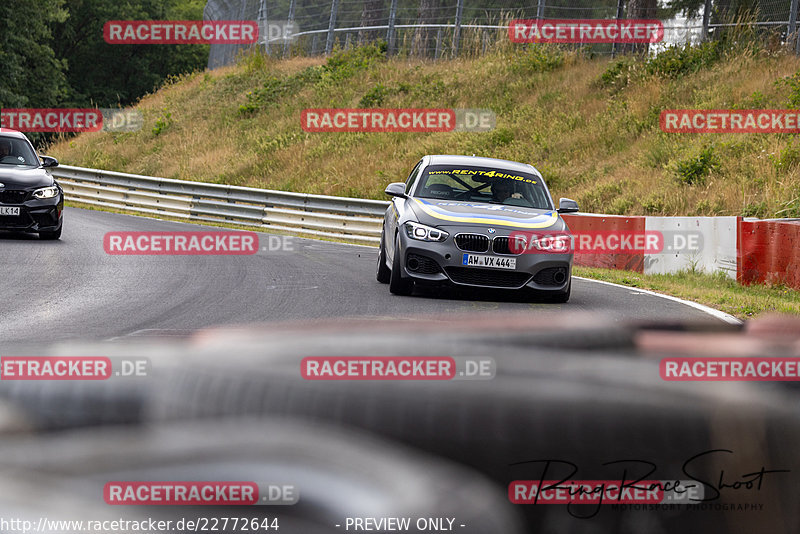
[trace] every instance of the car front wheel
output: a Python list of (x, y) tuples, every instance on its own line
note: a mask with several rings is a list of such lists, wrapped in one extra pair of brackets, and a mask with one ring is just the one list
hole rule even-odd
[(401, 260), (402, 262), (399, 240), (396, 240), (389, 284), (390, 293), (398, 295), (410, 295), (413, 290), (414, 280), (403, 279), (401, 275)]
[(45, 231), (39, 232), (39, 238), (42, 240), (56, 240), (60, 239), (62, 233), (63, 223), (57, 230), (53, 231)]
[(565, 289), (549, 296), (547, 300), (553, 303), (564, 303), (568, 302), (570, 297), (571, 291), (571, 278), (569, 282)]
[(377, 263), (377, 267), (376, 278), (378, 282), (386, 284), (390, 282), (391, 273), (390, 269), (386, 265), (386, 254), (384, 242), (384, 237), (382, 233)]

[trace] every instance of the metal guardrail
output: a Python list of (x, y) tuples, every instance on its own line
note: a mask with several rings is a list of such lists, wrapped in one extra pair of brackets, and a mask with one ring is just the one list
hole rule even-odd
[(62, 186), (67, 200), (78, 203), (146, 214), (172, 217), (207, 223), (226, 223), (249, 227), (268, 229), (295, 234), (332, 238), (353, 243), (375, 245), (379, 243), (384, 212), (389, 203), (384, 201), (307, 194), (161, 178), (61, 165), (51, 172)]

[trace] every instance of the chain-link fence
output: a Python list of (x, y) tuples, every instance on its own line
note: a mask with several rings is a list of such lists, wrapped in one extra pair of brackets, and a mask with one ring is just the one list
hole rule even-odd
[[(752, 34), (773, 46), (800, 45), (795, 38), (798, 0), (672, 0), (666, 5), (655, 0), (594, 0), (590, 3), (579, 0), (535, 0), (523, 6), (511, 0), (208, 0), (204, 13), (205, 20), (254, 20), (259, 22), (261, 40), (259, 44), (268, 54), (281, 56), (330, 54), (336, 48), (344, 49), (379, 40), (386, 41), (389, 54), (434, 58), (476, 55), (483, 53), (497, 43), (509, 41), (508, 24), (515, 19), (661, 19), (664, 26), (664, 38), (659, 44), (649, 46), (652, 52), (673, 44), (694, 43), (717, 36), (733, 28), (747, 28)], [(232, 63), (243, 47), (239, 45), (211, 45), (208, 67), (214, 68)], [(591, 44), (592, 53), (614, 54), (623, 50), (619, 44)], [(285, 39), (287, 27), (294, 38)]]

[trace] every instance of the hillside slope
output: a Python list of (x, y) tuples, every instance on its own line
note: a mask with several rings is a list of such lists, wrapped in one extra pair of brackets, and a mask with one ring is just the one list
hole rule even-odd
[[(670, 50), (650, 60), (591, 58), (549, 46), (512, 47), (504, 44), (481, 58), (433, 62), (386, 59), (376, 46), (339, 53), (327, 60), (298, 58), (282, 61), (255, 55), (244, 58), (238, 67), (180, 77), (138, 103), (145, 116), (145, 129), (135, 133), (89, 133), (57, 143), (49, 152), (67, 164), (182, 179), (334, 195), (382, 198), (387, 183), (402, 180), (419, 157), (433, 153), (474, 154), (530, 162), (542, 171), (554, 195), (578, 199), (583, 211), (626, 214), (800, 216), (800, 141), (792, 134), (664, 134), (657, 121), (662, 109), (695, 108), (800, 108), (800, 62), (794, 56), (745, 47), (728, 51), (713, 42), (698, 48)], [(405, 107), (490, 108), (497, 113), (497, 129), (484, 133), (305, 133), (300, 126), (300, 110), (310, 107)]]

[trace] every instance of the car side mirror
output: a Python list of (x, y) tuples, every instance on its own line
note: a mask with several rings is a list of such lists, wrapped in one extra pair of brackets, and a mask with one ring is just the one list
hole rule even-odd
[(59, 163), (57, 159), (49, 156), (41, 156), (42, 166), (42, 167), (47, 168), (56, 167), (60, 164)]
[(405, 190), (405, 183), (402, 182), (390, 183), (385, 190), (386, 195), (401, 197), (406, 197)]
[(559, 201), (558, 213), (572, 213), (579, 212), (579, 207), (576, 201), (566, 198), (561, 197)]

